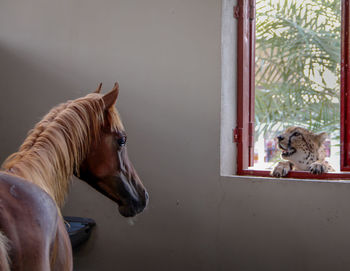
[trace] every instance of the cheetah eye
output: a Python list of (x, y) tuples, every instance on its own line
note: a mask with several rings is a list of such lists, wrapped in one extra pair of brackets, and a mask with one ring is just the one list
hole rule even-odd
[(301, 134), (298, 132), (294, 132), (293, 136), (299, 136)]

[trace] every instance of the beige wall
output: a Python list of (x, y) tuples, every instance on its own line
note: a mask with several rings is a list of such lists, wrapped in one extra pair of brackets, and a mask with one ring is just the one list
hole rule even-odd
[[(225, 177), (220, 178), (220, 154), (221, 24), (221, 0), (137, 0), (96, 1), (1, 0), (0, 5), (0, 160), (16, 150), (28, 130), (55, 104), (84, 95), (102, 80), (108, 89), (117, 79), (122, 87), (118, 106), (128, 131), (130, 157), (148, 189), (151, 197), (148, 209), (133, 222), (119, 216), (115, 204), (75, 179), (64, 213), (68, 215), (84, 216), (96, 219), (97, 226), (89, 242), (75, 254), (75, 270), (253, 270), (279, 271), (318, 270), (350, 270), (350, 184), (260, 180)], [(224, 0), (225, 10), (232, 10), (233, 1)], [(229, 55), (235, 64), (235, 53)]]

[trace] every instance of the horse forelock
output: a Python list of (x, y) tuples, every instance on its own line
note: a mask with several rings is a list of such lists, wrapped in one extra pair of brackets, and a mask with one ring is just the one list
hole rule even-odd
[(17, 152), (8, 157), (3, 164), (2, 168), (10, 173), (21, 177), (29, 181), (38, 185), (50, 195), (61, 208), (68, 192), (70, 179), (74, 172), (78, 172), (80, 164), (86, 156), (93, 141), (100, 138), (102, 129), (108, 120), (112, 130), (124, 130), (124, 128), (117, 110), (113, 107), (106, 111), (103, 102), (102, 95), (93, 93), (81, 98), (61, 104), (55, 107), (39, 122), (35, 126), (29, 133), (27, 137)]

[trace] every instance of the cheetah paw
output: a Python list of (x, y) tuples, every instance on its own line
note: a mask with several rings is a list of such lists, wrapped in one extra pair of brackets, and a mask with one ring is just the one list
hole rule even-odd
[(273, 177), (282, 177), (286, 176), (289, 172), (291, 168), (290, 164), (287, 162), (279, 162), (273, 169), (270, 173)]
[(316, 162), (312, 163), (309, 167), (309, 171), (314, 174), (320, 174), (328, 172), (328, 168), (322, 163), (320, 162)]

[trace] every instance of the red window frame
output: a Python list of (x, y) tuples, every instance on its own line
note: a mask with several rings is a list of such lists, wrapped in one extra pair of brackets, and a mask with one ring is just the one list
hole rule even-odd
[[(237, 20), (237, 125), (234, 131), (234, 140), (237, 144), (237, 175), (247, 175), (269, 177), (271, 173), (267, 170), (253, 170), (248, 168), (253, 165), (254, 155), (254, 116), (255, 94), (255, 0), (237, 0), (237, 4), (234, 8), (234, 16)], [(340, 167), (342, 172), (334, 173), (325, 173), (320, 175), (316, 175), (306, 172), (292, 171), (286, 176), (292, 178), (323, 179), (350, 179), (350, 168), (350, 126), (349, 122), (350, 118), (350, 63), (349, 31), (350, 27), (349, 12), (349, 0), (342, 0), (341, 61), (341, 152)]]

